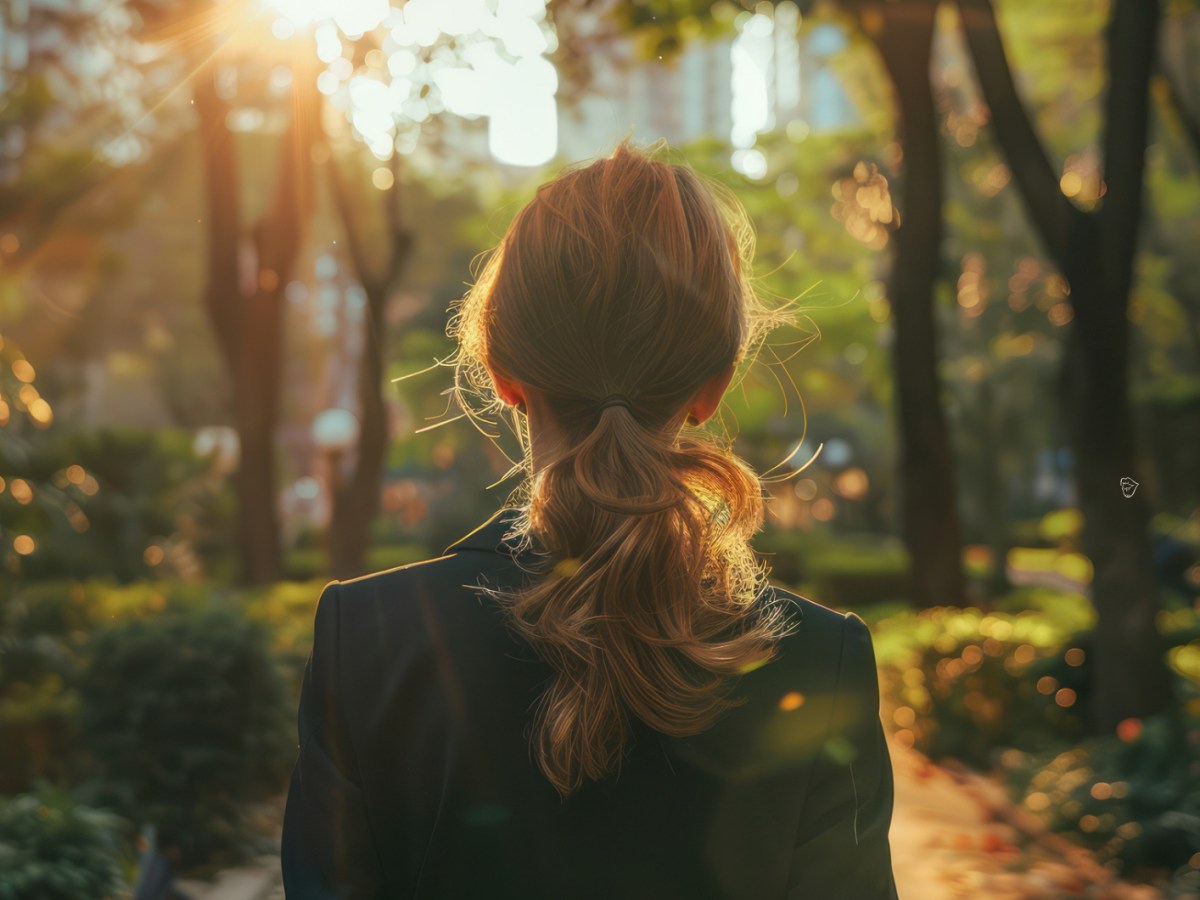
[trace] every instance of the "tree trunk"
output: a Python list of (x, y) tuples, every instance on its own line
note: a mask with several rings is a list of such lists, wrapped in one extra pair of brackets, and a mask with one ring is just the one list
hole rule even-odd
[[(1200, 92), (1194, 83), (1190, 83), (1186, 76), (1188, 66), (1192, 64), (1190, 53), (1199, 42), (1193, 37), (1200, 32), (1200, 8), (1181, 15), (1185, 22), (1179, 22), (1173, 17), (1165, 18), (1162, 25), (1157, 68), (1160, 92), (1171, 108), (1196, 161), (1200, 163)], [(1189, 16), (1192, 20), (1190, 29), (1186, 20)]]
[(1074, 318), (1069, 329), (1063, 375), (1065, 415), (1074, 458), (1074, 476), (1084, 521), (1083, 547), (1094, 568), (1092, 595), (1097, 614), (1096, 642), (1092, 661), (1092, 722), (1098, 730), (1109, 732), (1124, 718), (1148, 716), (1170, 703), (1170, 677), (1163, 659), (1164, 644), (1155, 624), (1158, 606), (1150, 544), (1148, 503), (1143, 490), (1126, 499), (1121, 490), (1122, 477), (1139, 481), (1128, 382), (1129, 354), (1128, 305), (1140, 226), (1150, 76), (1158, 24), (1158, 0), (1115, 0), (1108, 28), (1108, 88), (1105, 104), (1104, 145), (1105, 198), (1098, 212), (1087, 214), (1070, 204), (1055, 185), (1057, 177), (1016, 94), (990, 0), (959, 0), (965, 33), (996, 133), (1036, 230), (1067, 281)]
[(240, 357), (240, 325), (238, 312), (241, 305), (238, 252), (241, 239), (239, 170), (233, 136), (225, 122), (230, 108), (217, 92), (214, 81), (216, 68), (211, 65), (198, 71), (193, 81), (193, 99), (200, 123), (206, 212), (207, 254), (207, 282), (204, 294), (206, 307), (216, 340), (232, 379), (236, 378)]
[(1146, 716), (1164, 709), (1171, 699), (1170, 676), (1164, 664), (1164, 645), (1155, 621), (1159, 607), (1150, 541), (1150, 508), (1144, 489), (1126, 499), (1121, 490), (1121, 478), (1138, 480), (1133, 417), (1129, 393), (1129, 303), (1141, 221), (1150, 78), (1154, 58), (1159, 16), (1157, 0), (1115, 0), (1107, 36), (1109, 79), (1104, 142), (1106, 193), (1102, 207), (1085, 228), (1078, 228), (1062, 270), (1070, 285), (1073, 316), (1067, 365), (1077, 404), (1069, 413), (1079, 498), (1085, 522), (1083, 549), (1094, 565), (1093, 601), (1098, 615), (1095, 656), (1092, 667), (1094, 723), (1109, 732), (1124, 718)]
[(999, 424), (992, 379), (997, 375), (993, 365), (985, 373), (980, 383), (978, 398), (979, 426), (983, 439), (980, 454), (982, 476), (979, 488), (985, 540), (992, 556), (993, 567), (986, 581), (987, 598), (1002, 598), (1011, 588), (1007, 573), (1007, 558), (1010, 545), (1008, 534), (1002, 461), (999, 451), (1003, 437)]
[(1074, 476), (1084, 524), (1081, 549), (1093, 564), (1092, 600), (1098, 617), (1092, 663), (1092, 720), (1098, 729), (1109, 733), (1125, 718), (1147, 716), (1164, 708), (1170, 697), (1169, 675), (1163, 661), (1165, 646), (1155, 624), (1159, 606), (1149, 536), (1149, 504), (1144, 487), (1127, 499), (1120, 488), (1123, 477), (1143, 482), (1136, 465), (1132, 411), (1129, 400), (1127, 290), (1103, 281), (1093, 248), (1079, 247), (1066, 272), (1076, 313), (1068, 338), (1065, 375), (1069, 402), (1066, 419), (1074, 461)]
[(229, 374), (234, 410), (234, 424), (239, 440), (239, 461), (235, 480), (237, 501), (235, 530), (239, 555), (239, 577), (243, 583), (259, 583), (277, 578), (281, 569), (280, 532), (274, 505), (273, 404), (262, 396), (264, 385), (248, 377), (248, 363), (243, 350), (254, 345), (247, 335), (253, 331), (255, 340), (263, 340), (262, 330), (269, 328), (270, 314), (249, 316), (251, 298), (244, 296), (240, 277), (239, 250), (245, 238), (240, 219), (241, 192), (234, 136), (225, 123), (230, 108), (215, 90), (216, 67), (210, 64), (198, 73), (194, 83), (194, 100), (201, 124), (207, 208), (208, 261), (205, 299), (210, 321)]
[[(1200, 43), (1190, 35), (1200, 33), (1200, 8), (1183, 16), (1184, 22), (1175, 21), (1176, 17), (1164, 17), (1161, 32), (1157, 73), (1152, 82), (1152, 95), (1159, 101), (1158, 108), (1168, 129), (1179, 132), (1191, 151), (1193, 164), (1200, 165), (1200, 93), (1185, 77), (1190, 60), (1191, 47)], [(1189, 319), (1188, 336), (1200, 359), (1200, 294), (1197, 290), (1197, 274), (1194, 262), (1177, 260), (1171, 268), (1167, 288), (1184, 309)], [(1170, 223), (1156, 220), (1151, 239), (1156, 252), (1171, 256), (1175, 236), (1168, 233), (1171, 227)], [(1194, 20), (1189, 32), (1188, 17)]]
[(369, 542), (370, 525), (379, 511), (383, 467), (386, 456), (388, 432), (387, 410), (382, 391), (383, 373), (383, 330), (386, 293), (373, 284), (368, 291), (363, 353), (358, 372), (358, 416), (360, 423), (356, 460), (352, 474), (343, 484), (335, 484), (329, 538), (329, 552), (333, 577), (340, 579), (355, 577), (365, 573), (365, 552)]
[(370, 527), (379, 510), (388, 435), (387, 408), (383, 397), (385, 312), (388, 300), (404, 270), (412, 250), (413, 238), (402, 219), (399, 196), (399, 164), (397, 155), (391, 157), (392, 185), (381, 192), (382, 216), (387, 231), (386, 258), (381, 265), (372, 265), (349, 191), (331, 151), (328, 164), (332, 193), (343, 226), (348, 252), (367, 298), (363, 348), (357, 375), (358, 417), (360, 425), (356, 461), (351, 475), (343, 482), (337, 481), (338, 469), (334, 471), (332, 514), (328, 542), (333, 577), (340, 579), (363, 575)]
[[(282, 555), (276, 495), (275, 434), (278, 421), (282, 358), (283, 292), (303, 243), (312, 206), (310, 170), (315, 108), (311, 72), (302, 64), (295, 65), (292, 121), (281, 140), (277, 180), (269, 206), (247, 239), (240, 221), (240, 192), (235, 140), (227, 125), (228, 106), (218, 93), (214, 81), (216, 66), (210, 62), (195, 78), (194, 99), (201, 123), (204, 151), (205, 189), (208, 208), (208, 283), (204, 296), (212, 325), (229, 371), (234, 395), (234, 419), (239, 438), (237, 534), (240, 557), (240, 580), (247, 584), (265, 584), (282, 576)], [(248, 285), (242, 282), (238, 251), (247, 240), (253, 244), (255, 269)]]
[(895, 87), (899, 116), (898, 138), (904, 157), (899, 226), (892, 236), (893, 264), (888, 283), (895, 333), (892, 361), (895, 381), (903, 537), (910, 557), (910, 598), (921, 606), (961, 604), (964, 600), (960, 524), (957, 506), (953, 458), (940, 395), (934, 291), (940, 268), (942, 186), (938, 131), (929, 73), (936, 3), (878, 5), (879, 27), (865, 29), (876, 44)]

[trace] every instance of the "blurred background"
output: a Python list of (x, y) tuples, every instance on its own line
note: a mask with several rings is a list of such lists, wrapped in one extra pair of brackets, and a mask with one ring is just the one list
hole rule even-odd
[(607, 154), (620, 139), (667, 140), (681, 158), (735, 190), (758, 229), (757, 285), (767, 299), (801, 298), (804, 316), (772, 334), (712, 423), (769, 482), (768, 523), (757, 544), (777, 583), (866, 619), (873, 632), (898, 790), (892, 841), (901, 897), (1200, 897), (1200, 4), (1183, 0), (812, 0), (748, 3), (683, 0), (5, 0), (0, 18), (0, 897), (115, 898), (176, 881), (177, 897), (278, 897), (278, 823), (295, 749), (295, 706), (322, 584), (434, 556), (499, 508), (516, 482), (501, 480), (520, 448), (500, 427), (492, 443), (454, 405), (446, 312), (531, 191), (567, 163)]

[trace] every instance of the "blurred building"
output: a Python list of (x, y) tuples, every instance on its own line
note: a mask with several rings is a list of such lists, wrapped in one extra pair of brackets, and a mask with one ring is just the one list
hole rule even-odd
[(752, 149), (757, 135), (799, 122), (813, 133), (855, 125), (861, 120), (835, 69), (834, 60), (848, 45), (848, 36), (837, 23), (825, 21), (801, 28), (801, 17), (794, 3), (777, 3), (773, 14), (743, 14), (737, 35), (720, 39), (688, 41), (676, 58), (661, 61), (639, 59), (633, 38), (614, 42), (590, 61), (593, 79), (588, 90), (576, 100), (559, 100), (559, 157), (578, 160), (602, 154), (627, 135), (645, 143), (663, 138), (673, 145), (681, 145), (705, 136), (726, 140), (734, 150), (734, 167), (753, 176), (756, 162)]
[(593, 63), (593, 80), (587, 92), (575, 104), (560, 103), (559, 154), (572, 160), (599, 155), (630, 134), (638, 141), (651, 141), (664, 137), (674, 146), (708, 135), (728, 136), (731, 126), (731, 40), (690, 43), (678, 59), (667, 62), (637, 60), (632, 39), (615, 47), (611, 53), (597, 57)]

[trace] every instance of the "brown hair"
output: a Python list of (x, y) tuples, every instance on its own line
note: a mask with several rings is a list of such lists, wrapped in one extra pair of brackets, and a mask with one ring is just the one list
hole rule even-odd
[[(623, 141), (610, 157), (569, 168), (542, 187), (516, 217), (450, 320), (449, 334), (457, 339), (456, 384), (495, 398), (489, 369), (542, 392), (568, 447), (541, 470), (532, 474), (526, 418), (514, 412), (514, 424), (524, 451), (520, 535), (536, 535), (548, 559), (535, 580), (514, 592), (497, 592), (514, 628), (556, 672), (536, 710), (530, 746), (539, 766), (562, 796), (620, 766), (630, 735), (630, 715), (662, 733), (687, 737), (707, 729), (731, 706), (731, 678), (770, 661), (790, 623), (749, 543), (765, 519), (762, 485), (756, 473), (713, 434), (683, 422), (689, 403), (706, 380), (745, 360), (779, 318), (758, 299), (749, 281), (754, 237), (745, 213), (731, 193), (682, 164), (669, 163)], [(612, 392), (626, 396), (631, 406), (597, 407)]]

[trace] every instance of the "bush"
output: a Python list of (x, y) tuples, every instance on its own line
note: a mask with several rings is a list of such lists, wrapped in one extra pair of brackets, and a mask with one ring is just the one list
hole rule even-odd
[(304, 668), (311, 650), (315, 612), (322, 590), (328, 578), (305, 582), (283, 582), (246, 592), (244, 600), (245, 614), (249, 619), (263, 623), (273, 635), (272, 651), (283, 672), (288, 696), (292, 702), (291, 710), (294, 714)]
[(1089, 699), (1093, 614), (1084, 597), (1040, 589), (1016, 591), (999, 605), (1013, 611), (986, 613), (976, 609), (941, 608), (897, 614), (882, 620), (874, 634), (884, 689), (899, 706), (894, 712), (903, 738), (932, 757), (954, 757), (982, 769), (999, 764), (1013, 794), (1055, 830), (1080, 834), (1102, 860), (1125, 872), (1143, 867), (1181, 867), (1200, 850), (1200, 614), (1191, 607), (1162, 611), (1157, 620), (1183, 706), (1143, 720), (1126, 720), (1115, 735), (1086, 736), (1084, 715)]
[(110, 799), (132, 820), (155, 824), (163, 851), (179, 868), (238, 859), (253, 840), (241, 805), (278, 793), (293, 760), (292, 703), (270, 653), (267, 629), (248, 619), (240, 608), (219, 602), (204, 609), (171, 604), (160, 616), (123, 622), (96, 634), (80, 682), (82, 731), (104, 787), (100, 795)]
[(41, 635), (63, 637), (89, 631), (93, 623), (86, 590), (80, 582), (69, 580), (57, 580), (25, 584), (17, 588), (0, 613), (0, 628), (5, 634), (29, 638)]
[(43, 784), (35, 793), (0, 801), (0, 900), (95, 900), (123, 895), (127, 887), (118, 860), (124, 848), (122, 833), (125, 822), (111, 812), (89, 808), (74, 802), (68, 794)]
[[(9, 553), (9, 560), (25, 578), (110, 576), (124, 582), (150, 575), (153, 570), (144, 556), (149, 545), (174, 534), (184, 538), (201, 557), (212, 557), (231, 550), (232, 495), (230, 486), (210, 475), (210, 464), (194, 454), (191, 435), (183, 430), (145, 431), (120, 427), (73, 433), (53, 428), (22, 442), (0, 447), (0, 477), (23, 479), (33, 485), (33, 502), (24, 505), (0, 494), (0, 522), (6, 530), (30, 535), (35, 540), (36, 552), (19, 558)], [(83, 481), (71, 481), (67, 473), (74, 472)]]
[(1058, 752), (1032, 754), (1010, 751), (1001, 758), (1012, 793), (1056, 831), (1077, 833), (1095, 852), (1102, 863), (1112, 863), (1124, 874), (1141, 868), (1181, 866), (1200, 851), (1200, 712), (1193, 701), (1192, 709), (1176, 709), (1142, 720), (1127, 720), (1116, 735), (1087, 738), (1080, 746)]
[(203, 604), (211, 591), (199, 586), (144, 583), (122, 586), (100, 581), (59, 580), (27, 583), (12, 589), (0, 607), (0, 770), (0, 792), (16, 793), (27, 790), (34, 778), (71, 779), (80, 760), (81, 746), (76, 733), (78, 671), (97, 625), (158, 612), (167, 606), (168, 592), (176, 603)]
[(772, 529), (762, 534), (755, 542), (755, 549), (765, 557), (773, 579), (811, 595), (826, 605), (844, 607), (870, 604), (902, 597), (907, 593), (907, 559), (902, 544), (894, 538), (866, 534), (834, 535)]
[(1005, 746), (1033, 750), (1055, 747), (1084, 733), (1083, 711), (1088, 697), (1086, 661), (1089, 640), (1085, 634), (1075, 636), (1041, 612), (986, 613), (974, 608), (941, 607), (889, 617), (879, 624), (878, 651), (884, 688), (901, 706), (894, 714), (914, 746), (933, 758), (950, 756), (984, 769), (996, 763), (998, 754)]
[(71, 762), (70, 750), (75, 744), (72, 733), (78, 701), (72, 687), (80, 648), (86, 639), (87, 621), (81, 597), (64, 584), (41, 585), (14, 595), (0, 610), (0, 740), (0, 792), (20, 792), (28, 789), (34, 778), (64, 778)]

